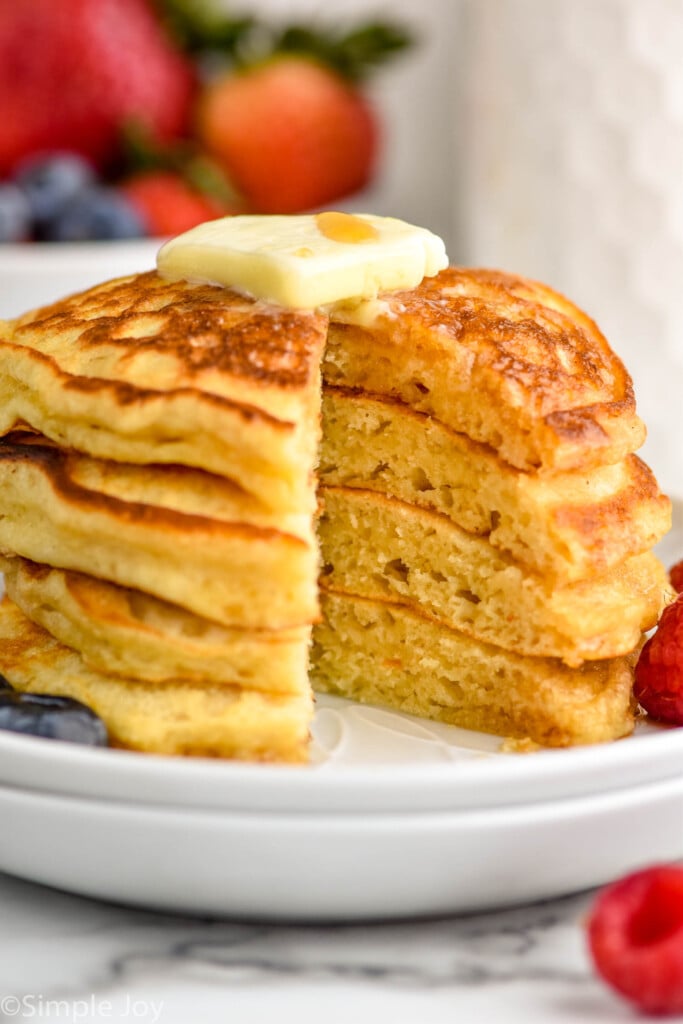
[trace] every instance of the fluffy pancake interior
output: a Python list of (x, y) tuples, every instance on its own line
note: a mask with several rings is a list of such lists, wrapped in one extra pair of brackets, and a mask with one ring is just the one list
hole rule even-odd
[(604, 742), (628, 735), (633, 729), (632, 682), (632, 661), (629, 657), (586, 663), (579, 669), (570, 669), (557, 660), (522, 657), (482, 643), (430, 621), (408, 609), (390, 603), (328, 593), (323, 595), (324, 621), (315, 627), (311, 669), (314, 688), (367, 703), (382, 705), (467, 728), (518, 738), (530, 738), (541, 745), (558, 746)]
[(597, 467), (588, 473), (578, 471), (542, 475), (519, 471), (503, 462), (494, 451), (399, 402), (328, 386), (323, 390), (323, 432), (319, 468), (321, 483), (370, 489), (443, 514), (469, 532), (487, 536), (492, 545), (510, 554), (521, 564), (563, 583), (606, 571), (628, 557), (650, 549), (671, 527), (671, 503), (661, 493), (650, 470), (634, 455), (616, 464)]
[(647, 553), (628, 560), (604, 574), (560, 588), (537, 574), (526, 572), (482, 538), (467, 533), (445, 517), (372, 492), (356, 489), (323, 487), (323, 512), (319, 526), (323, 564), (322, 587), (368, 597), (386, 598), (410, 605), (443, 623), (491, 643), (523, 654), (558, 657), (575, 666), (585, 660), (627, 654), (638, 644), (642, 632), (655, 624), (661, 610), (666, 581), (664, 570), (654, 555)]

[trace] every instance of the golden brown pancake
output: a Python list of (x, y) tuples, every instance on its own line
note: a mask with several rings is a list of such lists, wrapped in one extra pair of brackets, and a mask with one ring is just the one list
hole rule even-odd
[(103, 673), (156, 683), (179, 679), (199, 683), (226, 684), (273, 693), (308, 694), (307, 664), (310, 627), (302, 626), (287, 630), (248, 630), (225, 627), (141, 592), (117, 586), (87, 575), (39, 565), (18, 557), (0, 560), (8, 596), (29, 618), (67, 646), (78, 652), (87, 666)]
[(26, 424), (60, 444), (100, 457), (135, 463), (177, 463), (202, 468), (231, 478), (279, 510), (313, 509), (310, 475), (318, 441), (319, 367), (328, 319), (320, 313), (289, 311), (259, 303), (224, 288), (165, 281), (153, 272), (111, 281), (5, 324), (0, 332), (0, 434)]
[(544, 285), (502, 272), (450, 267), (412, 290), (384, 294), (372, 308), (376, 316), (335, 313), (329, 332), (322, 375), (327, 383), (395, 398), (497, 451), (503, 460), (521, 469), (582, 469), (617, 461), (638, 448), (645, 438), (644, 426), (636, 413), (631, 378), (595, 324), (573, 304)]
[(149, 753), (234, 758), (261, 761), (300, 762), (306, 760), (312, 705), (310, 694), (269, 694), (236, 686), (190, 682), (185, 680), (156, 684), (106, 675), (86, 667), (79, 656), (25, 616), (9, 599), (5, 598), (0, 604), (0, 647), (3, 672), (16, 690), (66, 696), (79, 700), (94, 710), (106, 723), (112, 745)]
[(292, 523), (303, 523), (309, 536), (298, 536), (275, 527), (276, 518), (227, 482), (203, 472), (172, 467), (130, 467), (64, 451), (29, 440), (0, 442), (0, 551), (7, 555), (17, 554), (38, 563), (79, 571), (151, 594), (224, 625), (251, 628), (289, 628), (312, 622), (318, 615), (316, 584), (318, 557), (308, 517), (288, 517)]

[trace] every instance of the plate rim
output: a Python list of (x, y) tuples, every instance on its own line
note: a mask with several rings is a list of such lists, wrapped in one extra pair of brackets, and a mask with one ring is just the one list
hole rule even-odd
[(277, 765), (145, 754), (115, 749), (105, 750), (0, 732), (0, 783), (32, 791), (139, 804), (265, 813), (277, 809), (299, 814), (325, 811), (346, 816), (359, 810), (394, 814), (398, 808), (412, 812), (506, 807), (552, 799), (561, 800), (624, 789), (681, 775), (683, 729), (662, 727), (653, 734), (628, 737), (615, 743), (539, 751), (525, 755), (501, 753), (472, 759), (424, 763)]
[[(0, 867), (11, 874), (84, 896), (170, 912), (255, 919), (347, 922), (481, 911), (544, 899), (593, 887), (655, 859), (675, 860), (683, 851), (680, 809), (683, 799), (683, 775), (610, 794), (602, 793), (559, 802), (438, 813), (340, 816), (314, 813), (298, 816), (165, 807), (149, 808), (0, 787), (0, 807), (16, 824), (0, 838)], [(624, 843), (624, 832), (631, 829), (636, 814), (643, 825), (631, 843)], [(42, 841), (46, 834), (57, 833), (52, 844)], [(169, 853), (160, 871), (160, 852)], [(359, 855), (365, 871), (358, 872)]]

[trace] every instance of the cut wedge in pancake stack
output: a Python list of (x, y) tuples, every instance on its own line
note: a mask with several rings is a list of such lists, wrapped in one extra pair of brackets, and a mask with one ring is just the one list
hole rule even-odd
[(616, 739), (633, 729), (632, 670), (643, 632), (656, 623), (667, 586), (662, 568), (650, 549), (670, 526), (670, 507), (650, 471), (632, 452), (643, 441), (644, 429), (636, 414), (630, 378), (596, 327), (582, 312), (551, 290), (508, 274), (450, 268), (411, 291), (397, 292), (357, 308), (333, 312), (324, 362), (324, 420), (320, 473), (323, 623), (314, 629), (313, 678), (317, 688), (462, 725), (554, 746)]
[[(232, 218), (196, 229), (172, 243), (157, 272), (110, 282), (8, 324), (0, 333), (0, 545), (8, 597), (0, 608), (0, 670), (17, 689), (77, 697), (103, 716), (115, 744), (148, 751), (290, 761), (305, 760), (314, 689), (540, 744), (566, 745), (613, 740), (633, 730), (632, 670), (645, 631), (656, 623), (667, 591), (664, 571), (650, 549), (669, 527), (670, 507), (647, 467), (633, 454), (644, 437), (627, 373), (593, 323), (566, 300), (539, 285), (500, 273), (444, 269), (443, 251), (410, 226), (378, 219), (332, 214), (308, 218)], [(242, 225), (258, 242), (245, 254), (233, 242)], [(432, 245), (429, 267), (415, 275), (415, 252)], [(312, 309), (285, 309), (310, 293)], [(237, 294), (230, 283), (261, 295), (260, 302)]]
[(23, 318), (7, 331), (0, 345), (3, 441), (0, 447), (0, 545), (5, 555), (6, 590), (16, 608), (4, 602), (2, 670), (17, 688), (79, 697), (106, 720), (114, 744), (143, 750), (298, 761), (306, 758), (312, 705), (307, 670), (311, 624), (318, 616), (318, 555), (312, 519), (316, 505), (314, 464), (319, 443), (319, 372), (327, 318), (262, 306), (223, 289), (165, 282), (153, 273), (110, 283)]

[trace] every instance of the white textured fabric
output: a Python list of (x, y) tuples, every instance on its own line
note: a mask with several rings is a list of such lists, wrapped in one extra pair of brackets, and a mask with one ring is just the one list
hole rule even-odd
[(683, 0), (466, 0), (466, 66), (461, 70), (464, 99), (458, 131), (462, 140), (462, 258), (475, 265), (496, 265), (543, 279), (584, 307), (598, 322), (633, 374), (641, 414), (648, 424), (650, 436), (643, 453), (667, 490), (681, 494), (683, 485), (683, 131)]

